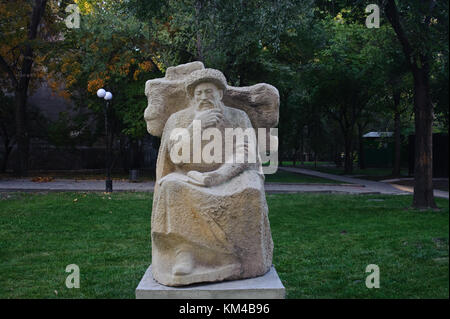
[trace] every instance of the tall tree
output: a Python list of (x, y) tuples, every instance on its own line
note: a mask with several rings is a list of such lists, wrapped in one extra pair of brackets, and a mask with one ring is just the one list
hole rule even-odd
[(415, 165), (414, 169), (415, 181), (413, 207), (418, 208), (437, 208), (433, 194), (432, 171), (432, 150), (433, 104), (431, 99), (430, 80), (430, 72), (433, 61), (442, 49), (441, 44), (448, 41), (448, 1), (439, 1), (433, 0), (421, 1), (417, 0), (405, 2), (397, 2), (393, 0), (382, 0), (381, 4), (388, 20), (394, 30), (401, 45), (414, 81), (415, 142)]
[[(16, 137), (18, 148), (18, 160), (14, 169), (18, 175), (26, 175), (28, 168), (29, 140), (29, 136), (27, 128), (27, 101), (30, 82), (32, 75), (33, 64), (35, 60), (35, 47), (39, 29), (45, 11), (47, 0), (35, 0), (33, 1), (24, 1), (3, 3), (0, 9), (4, 12), (5, 19), (2, 18), (1, 29), (2, 47), (0, 53), (0, 67), (7, 75), (15, 97), (15, 107)], [(12, 45), (11, 38), (15, 40), (15, 45)]]

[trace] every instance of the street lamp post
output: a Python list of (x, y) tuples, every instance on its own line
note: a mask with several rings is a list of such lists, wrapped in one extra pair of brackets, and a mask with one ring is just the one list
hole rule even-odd
[(97, 91), (97, 97), (102, 98), (107, 101), (106, 102), (104, 110), (105, 118), (105, 124), (106, 146), (106, 179), (105, 184), (106, 192), (111, 193), (113, 190), (112, 186), (111, 173), (111, 142), (112, 142), (110, 133), (109, 124), (109, 102), (112, 98), (111, 92), (107, 92), (102, 88)]

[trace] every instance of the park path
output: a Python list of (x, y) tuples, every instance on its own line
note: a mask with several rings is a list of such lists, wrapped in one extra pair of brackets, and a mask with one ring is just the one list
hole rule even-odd
[[(346, 185), (340, 184), (315, 184), (279, 183), (265, 183), (265, 190), (269, 193), (303, 193), (307, 192), (316, 193), (368, 194), (382, 194), (397, 195), (410, 194), (411, 190), (404, 188), (395, 187), (388, 183), (371, 181), (346, 176), (342, 176), (319, 172), (307, 169), (288, 167), (281, 167), (278, 169), (333, 180), (340, 181), (351, 184)], [(2, 179), (0, 182), (0, 192), (25, 191), (105, 191), (105, 180), (100, 180), (55, 179), (50, 182), (39, 183), (30, 181), (32, 179)], [(153, 192), (154, 188), (154, 182), (142, 182), (134, 183), (124, 180), (113, 180), (113, 191), (136, 191)], [(448, 192), (435, 191), (436, 197), (443, 197), (448, 199)]]
[[(105, 180), (87, 180), (65, 179), (54, 179), (49, 182), (32, 182), (31, 179), (4, 179), (0, 181), (0, 191), (79, 191), (105, 191)], [(113, 180), (113, 191), (148, 191), (152, 192), (154, 189), (154, 182), (139, 182), (135, 183), (119, 180)]]
[[(289, 167), (279, 167), (280, 170), (283, 170), (317, 177), (349, 183), (362, 185), (367, 191), (375, 193), (386, 194), (395, 194), (399, 195), (404, 194), (410, 194), (414, 191), (413, 187), (404, 186), (393, 183), (389, 183), (387, 180), (382, 182), (380, 181), (373, 181), (367, 180), (346, 176), (337, 175), (320, 172), (312, 170), (299, 168)], [(449, 192), (438, 190), (434, 190), (434, 196), (449, 199)]]
[[(9, 179), (7, 180), (0, 180), (0, 192), (25, 191), (31, 192), (38, 191), (105, 191), (105, 180), (84, 180), (62, 179), (55, 179), (50, 182), (33, 182), (29, 179)], [(319, 184), (276, 183), (265, 183), (265, 191), (269, 193), (301, 193), (305, 192), (320, 193), (333, 193), (356, 194), (377, 194), (378, 192), (360, 185)], [(113, 191), (136, 191), (153, 192), (154, 188), (154, 182), (144, 182), (132, 183), (127, 181), (117, 180), (113, 180)]]
[[(414, 188), (409, 186), (401, 185), (393, 183), (391, 183), (392, 186), (400, 190), (406, 191), (407, 192), (412, 193), (414, 192)], [(437, 197), (449, 199), (449, 192), (444, 191), (435, 189), (433, 192), (434, 196)]]

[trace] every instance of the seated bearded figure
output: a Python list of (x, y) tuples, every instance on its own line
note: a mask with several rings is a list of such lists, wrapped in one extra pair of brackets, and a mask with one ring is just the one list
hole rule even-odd
[[(248, 134), (242, 139), (228, 132), (253, 132), (252, 124), (244, 111), (223, 105), (222, 98), (227, 87), (225, 77), (220, 71), (212, 69), (202, 69), (193, 72), (187, 76), (185, 84), (186, 91), (191, 103), (188, 107), (171, 115), (164, 126), (157, 164), (157, 179), (155, 188), (151, 224), (152, 254), (152, 271), (154, 279), (163, 285), (178, 286), (201, 282), (208, 282), (248, 278), (262, 275), (271, 269), (273, 246), (268, 218), (268, 211), (264, 189), (264, 177), (254, 134)], [(214, 161), (208, 160), (205, 156), (205, 147), (210, 142), (204, 139), (205, 131), (214, 128), (210, 136), (221, 139), (220, 147), (214, 149)], [(189, 145), (180, 149), (180, 140), (174, 136), (181, 137)], [(187, 148), (193, 152), (184, 153), (180, 161), (179, 151), (185, 152)], [(177, 130), (186, 133), (182, 136), (174, 134)], [(196, 134), (203, 137), (196, 140)], [(231, 155), (226, 151), (232, 149)]]

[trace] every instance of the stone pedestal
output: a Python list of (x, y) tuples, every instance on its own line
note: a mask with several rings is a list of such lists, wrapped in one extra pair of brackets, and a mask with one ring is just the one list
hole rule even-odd
[(159, 284), (153, 278), (150, 265), (136, 289), (136, 298), (139, 299), (285, 299), (285, 288), (280, 280), (274, 267), (272, 266), (269, 272), (262, 276), (254, 278), (231, 281), (226, 281), (215, 283), (208, 283), (196, 284), (180, 287), (170, 287)]

